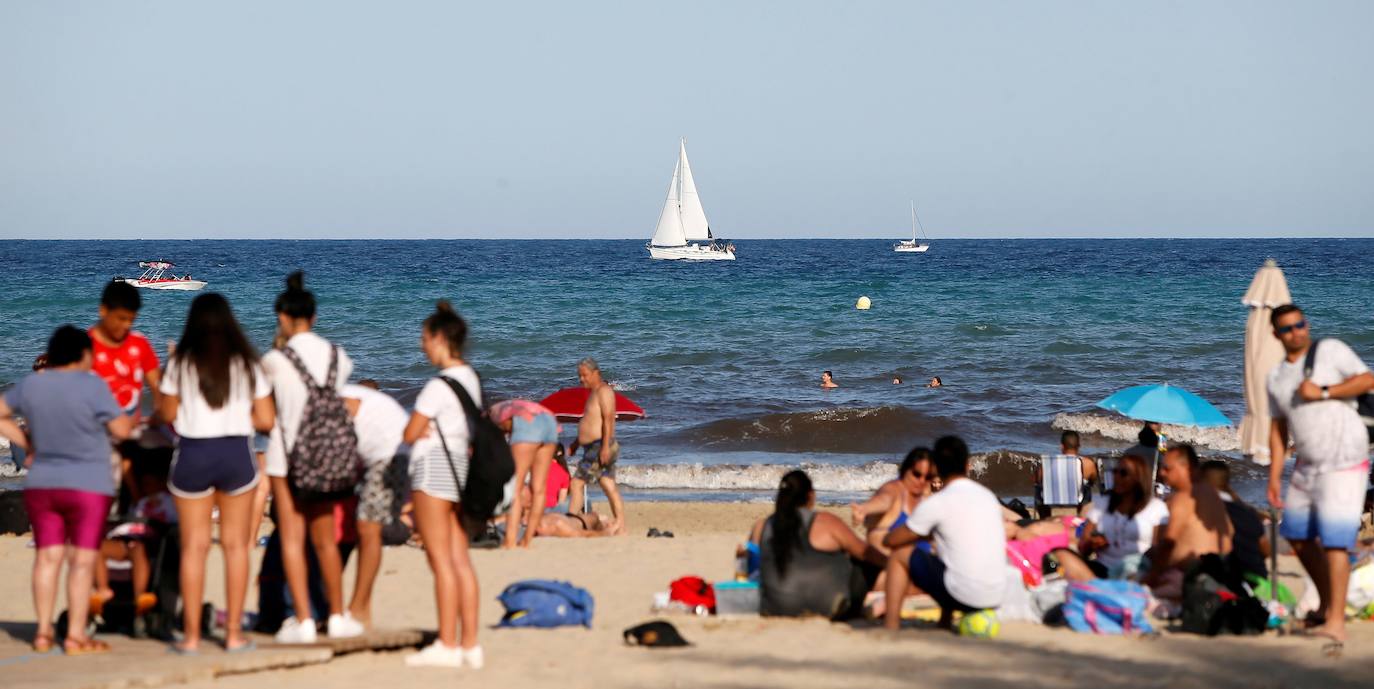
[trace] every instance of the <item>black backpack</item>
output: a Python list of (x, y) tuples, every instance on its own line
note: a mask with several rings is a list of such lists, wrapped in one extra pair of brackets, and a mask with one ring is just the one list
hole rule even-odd
[[(1374, 444), (1374, 392), (1366, 392), (1356, 398), (1357, 412), (1367, 429), (1369, 443)], [(1318, 347), (1322, 341), (1317, 341), (1312, 343), (1307, 352), (1304, 364), (1303, 376), (1304, 380), (1310, 379), (1313, 371)]]
[(307, 389), (307, 396), (293, 446), (287, 449), (288, 477), (294, 498), (304, 501), (312, 501), (342, 499), (353, 495), (360, 478), (363, 463), (357, 448), (357, 440), (353, 421), (336, 387), (338, 348), (332, 348), (329, 370), (324, 384), (317, 384), (296, 352), (289, 347), (283, 347), (280, 351), (294, 365)]
[(460, 521), (470, 540), (483, 532), (488, 520), (504, 505), (510, 504), (514, 466), (512, 453), (504, 432), (474, 402), (460, 383), (448, 377), (439, 376), (456, 394), (465, 412), (471, 448), (466, 479), (462, 482), (452, 461), (453, 457), (440, 428), (438, 433), (461, 497)]
[(1247, 635), (1261, 634), (1266, 629), (1269, 617), (1268, 608), (1251, 594), (1240, 577), (1218, 555), (1210, 554), (1202, 557), (1185, 575), (1183, 587), (1183, 605), (1180, 631), (1211, 636), (1222, 634)]

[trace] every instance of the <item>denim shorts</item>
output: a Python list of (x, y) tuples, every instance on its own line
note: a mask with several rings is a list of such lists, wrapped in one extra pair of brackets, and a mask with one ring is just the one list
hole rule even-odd
[(538, 414), (528, 421), (517, 415), (512, 417), (512, 430), (509, 443), (513, 445), (519, 443), (548, 444), (557, 443), (557, 424), (555, 418), (549, 414)]

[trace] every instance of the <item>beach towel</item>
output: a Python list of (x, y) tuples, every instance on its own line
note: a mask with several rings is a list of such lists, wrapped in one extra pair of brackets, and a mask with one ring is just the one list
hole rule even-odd
[(1076, 506), (1083, 502), (1083, 483), (1081, 457), (1070, 455), (1057, 455), (1042, 458), (1043, 489), (1042, 487), (1043, 503), (1048, 506)]
[(1006, 544), (1006, 551), (1009, 563), (1020, 572), (1023, 585), (1027, 587), (1039, 586), (1043, 580), (1043, 561), (1045, 555), (1056, 549), (1069, 548), (1071, 531), (1066, 531), (1059, 533), (1040, 536), (1030, 540), (1009, 540)]
[(1119, 635), (1154, 632), (1146, 612), (1150, 598), (1148, 591), (1139, 583), (1117, 580), (1096, 579), (1091, 581), (1069, 583), (1063, 611), (1065, 620), (1072, 629), (1079, 632), (1109, 635)]
[(580, 625), (590, 628), (594, 610), (594, 602), (590, 593), (567, 582), (548, 580), (523, 580), (510, 585), (497, 597), (506, 611), (498, 627), (524, 627), (549, 628)]

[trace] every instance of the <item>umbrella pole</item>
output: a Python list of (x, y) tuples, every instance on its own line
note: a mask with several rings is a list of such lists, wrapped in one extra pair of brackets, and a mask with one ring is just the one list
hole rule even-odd
[(1270, 522), (1270, 544), (1271, 548), (1270, 563), (1270, 595), (1271, 602), (1278, 599), (1278, 585), (1277, 581), (1278, 573), (1278, 539), (1277, 534), (1278, 526), (1278, 512), (1271, 506), (1269, 510)]

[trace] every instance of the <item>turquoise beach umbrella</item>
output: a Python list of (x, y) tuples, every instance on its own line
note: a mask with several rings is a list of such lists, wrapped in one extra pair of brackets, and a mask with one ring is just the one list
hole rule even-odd
[(1231, 425), (1231, 421), (1208, 401), (1186, 390), (1166, 384), (1133, 386), (1117, 392), (1097, 403), (1098, 407), (1114, 411), (1133, 419), (1185, 426), (1206, 427)]

